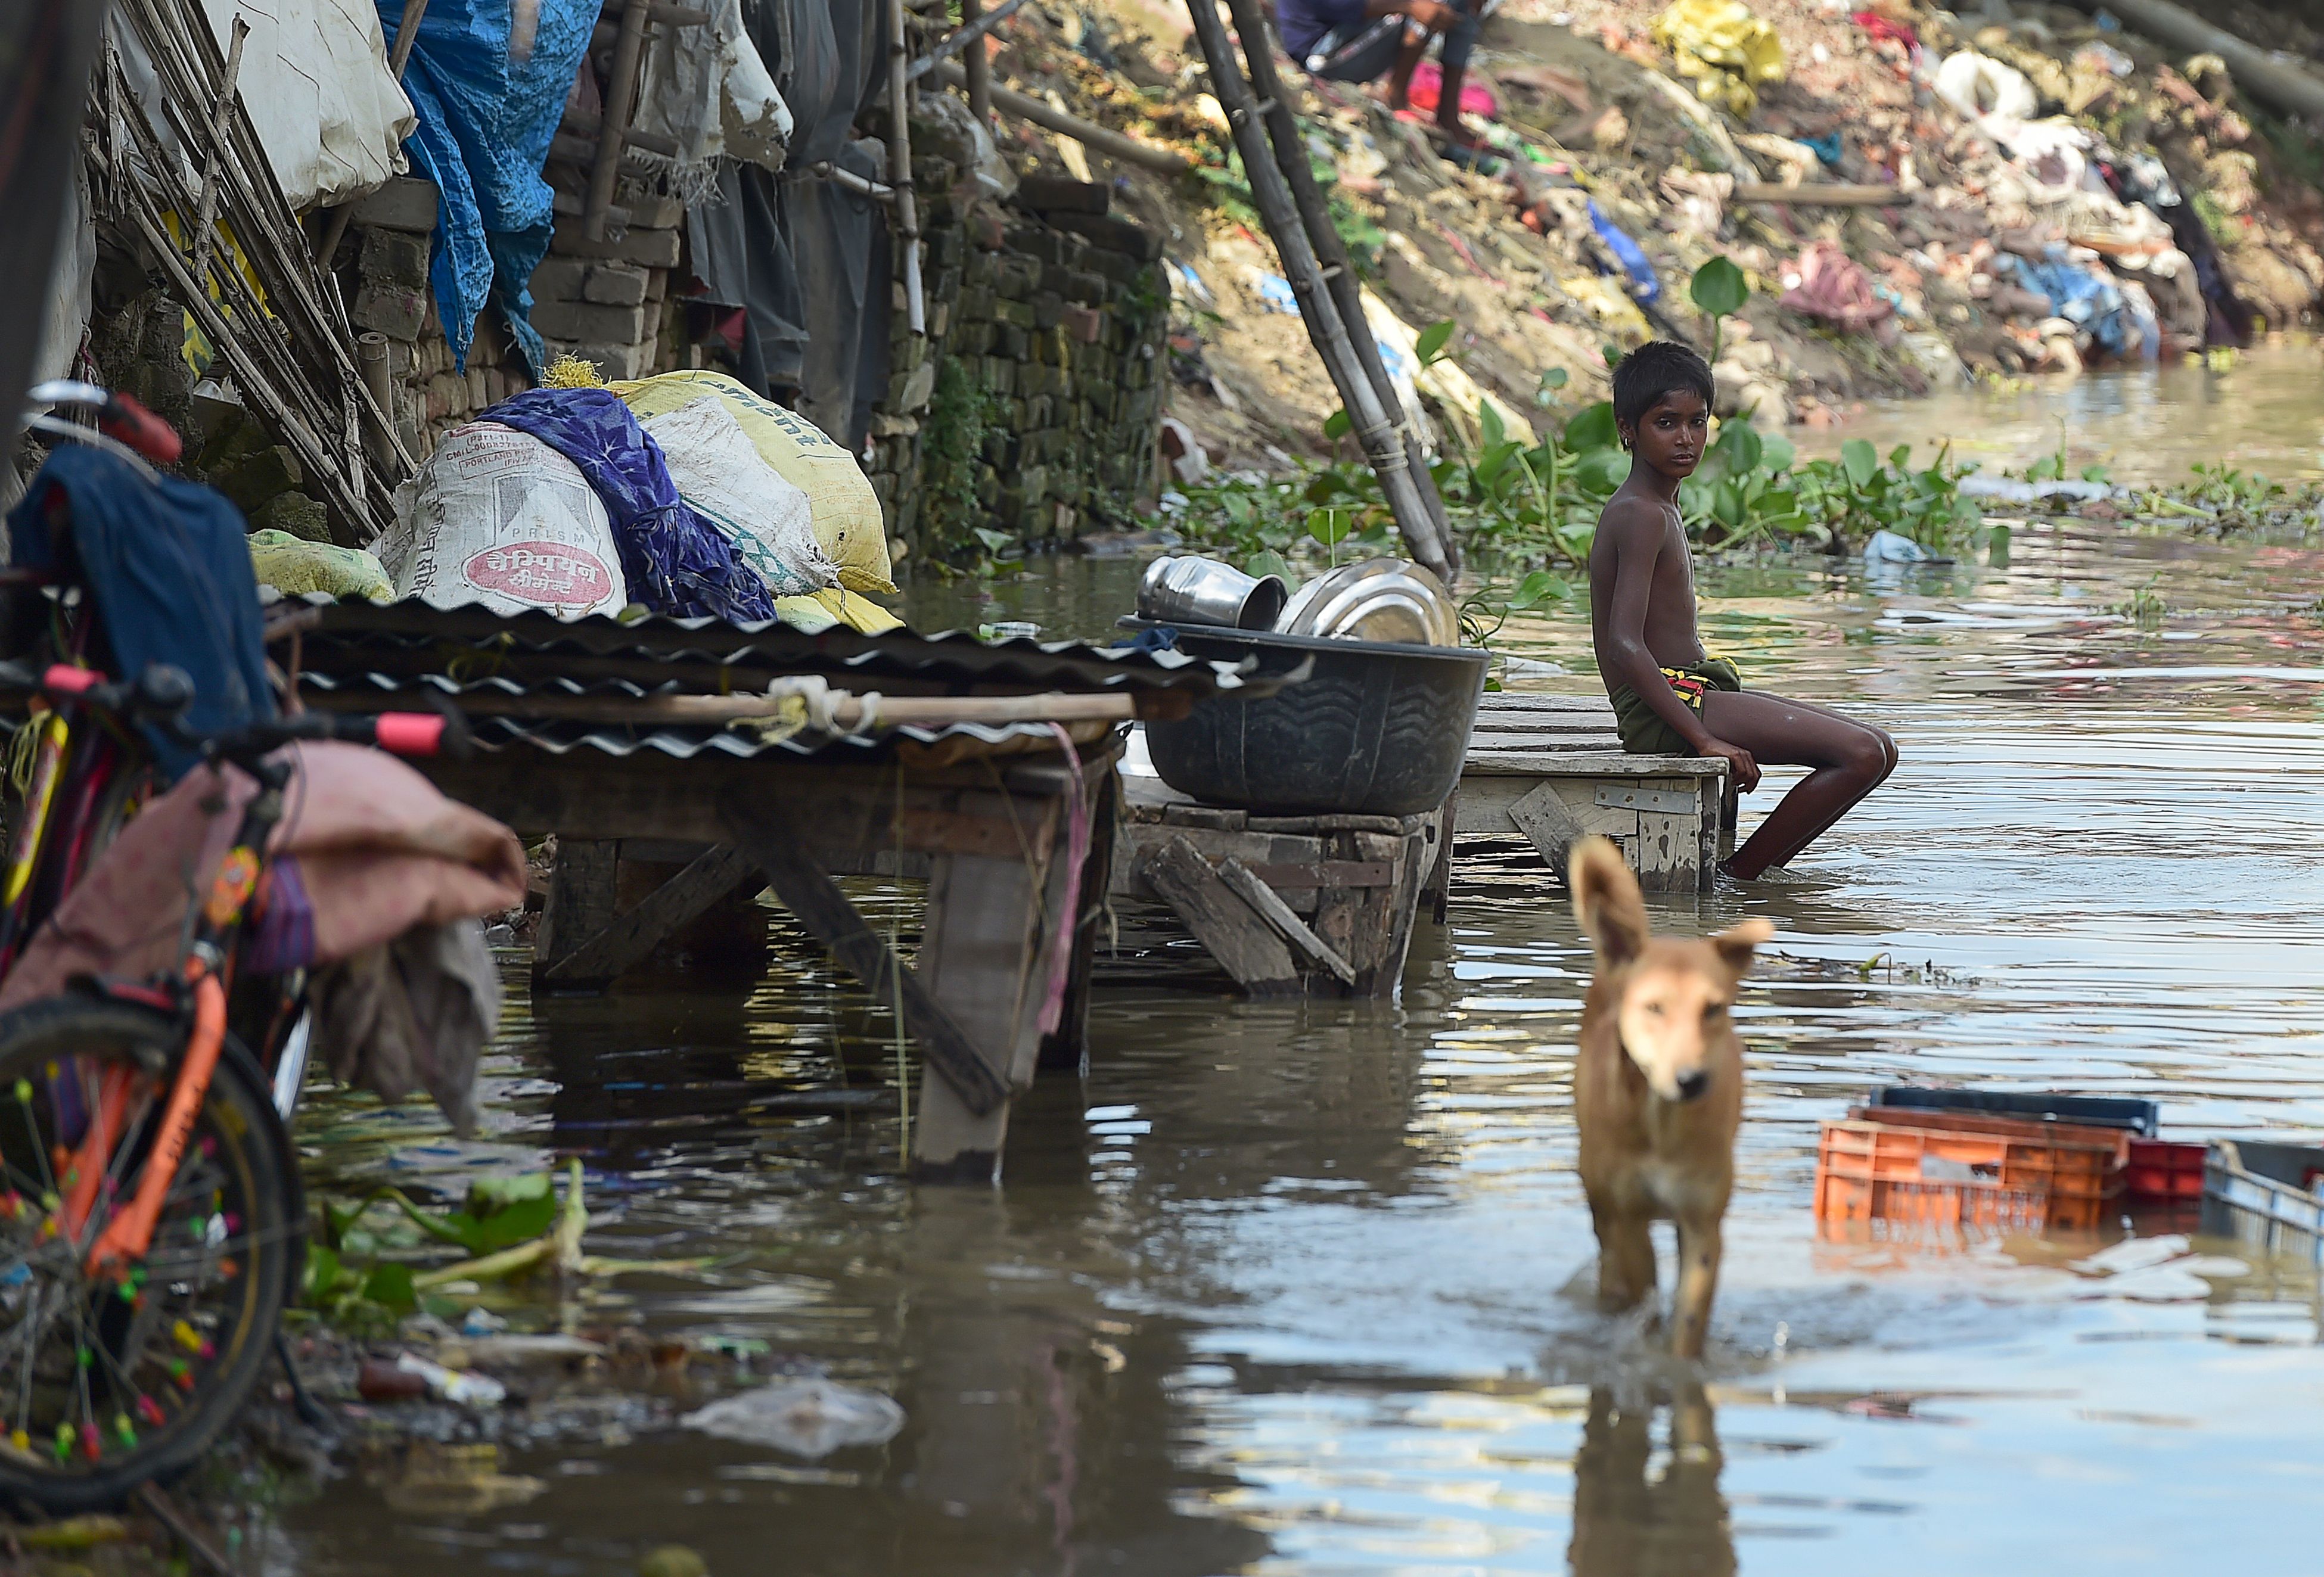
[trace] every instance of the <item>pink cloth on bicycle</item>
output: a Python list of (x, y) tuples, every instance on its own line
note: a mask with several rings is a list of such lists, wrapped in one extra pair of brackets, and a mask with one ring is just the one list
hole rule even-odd
[[(415, 927), (433, 927), (513, 908), (524, 902), (525, 868), (522, 846), (507, 826), (445, 796), (414, 768), (380, 752), (338, 742), (293, 745), (300, 766), (285, 792), (286, 812), (272, 838), (272, 853), (294, 857), (313, 915), (313, 957), (281, 960), (284, 966), (328, 964), (391, 942)], [(0, 988), (0, 1011), (55, 993), (81, 973), (141, 980), (176, 967), (189, 891), (206, 894), (256, 785), (238, 770), (198, 768), (133, 820), (33, 937)]]

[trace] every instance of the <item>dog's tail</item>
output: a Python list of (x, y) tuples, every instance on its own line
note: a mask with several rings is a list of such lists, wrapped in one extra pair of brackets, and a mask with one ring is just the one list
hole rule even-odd
[(1568, 877), (1579, 924), (1592, 939), (1599, 956), (1609, 962), (1620, 962), (1642, 952), (1650, 932), (1638, 883), (1616, 845), (1605, 837), (1591, 835), (1577, 841), (1570, 850)]

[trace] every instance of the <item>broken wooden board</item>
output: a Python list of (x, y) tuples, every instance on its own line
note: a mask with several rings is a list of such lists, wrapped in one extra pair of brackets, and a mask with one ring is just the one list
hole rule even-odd
[(1242, 989), (1257, 996), (1300, 991), (1301, 975), (1282, 936), (1246, 899), (1224, 881), (1184, 833), (1175, 835), (1148, 857), (1143, 872), (1147, 883), (1160, 894), (1202, 945)]
[(1288, 942), (1312, 963), (1323, 964), (1351, 988), (1356, 983), (1356, 971), (1340, 954), (1319, 938), (1260, 876), (1230, 855), (1218, 865), (1218, 874)]

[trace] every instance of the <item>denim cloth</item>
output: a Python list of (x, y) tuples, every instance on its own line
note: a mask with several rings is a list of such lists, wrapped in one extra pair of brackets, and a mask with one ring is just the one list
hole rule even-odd
[(767, 585), (736, 558), (731, 542), (681, 499), (660, 449), (622, 399), (603, 389), (542, 389), (521, 393), (483, 412), (478, 418), (527, 433), (559, 451), (579, 469), (608, 509), (631, 594), (653, 612), (681, 617), (712, 616), (737, 623), (764, 622), (777, 616)]
[[(515, 345), (536, 376), (546, 369), (546, 346), (530, 324), (529, 279), (547, 251), (553, 227), (553, 193), (541, 171), (599, 13), (596, 0), (536, 0), (521, 26), (514, 0), (433, 0), (424, 14), (402, 84), (418, 124), (404, 145), (416, 171), (435, 182), (441, 195), (431, 265), (432, 290), (446, 336), (462, 369), (476, 321), (488, 299), (500, 308)], [(376, 0), (385, 39), (392, 45), (407, 8), (402, 0)]]
[[(228, 500), (207, 486), (167, 475), (150, 484), (127, 461), (105, 450), (69, 442), (52, 451), (9, 519), (14, 566), (65, 573), (74, 561), (95, 602), (115, 678), (134, 678), (156, 662), (184, 669), (196, 689), (185, 720), (198, 733), (217, 733), (275, 715), (266, 674), (257, 589), (243, 520)], [(192, 748), (148, 727), (145, 733), (158, 762), (173, 782), (199, 759)]]

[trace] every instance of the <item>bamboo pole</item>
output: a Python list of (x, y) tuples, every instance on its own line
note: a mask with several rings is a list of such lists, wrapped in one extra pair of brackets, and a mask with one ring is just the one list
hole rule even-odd
[(1258, 104), (1212, 0), (1190, 0), (1189, 10), (1208, 66), (1212, 87), (1227, 114), (1257, 207), (1296, 298), (1305, 327), (1351, 419), (1352, 429), (1381, 484), (1394, 516), (1416, 559), (1449, 583), (1452, 571), (1435, 532), (1434, 521), (1420, 493), (1402, 439), (1363, 369), (1332, 296), (1263, 125), (1264, 106)]
[(908, 327), (914, 336), (926, 334), (926, 316), (921, 269), (920, 237), (914, 189), (909, 131), (910, 77), (903, 0), (886, 0), (889, 42), (888, 110), (890, 122), (888, 184), (892, 189), (893, 231), (904, 248), (903, 265)]
[(647, 0), (627, 0), (612, 60), (599, 144), (584, 211), (584, 234), (592, 241), (604, 240), (607, 228), (629, 122), (633, 108), (648, 9)]
[[(1185, 174), (1194, 167), (1194, 161), (1183, 154), (1143, 142), (1059, 110), (1041, 101), (996, 84), (991, 86), (991, 105), (999, 112), (1080, 141), (1093, 150), (1121, 161), (1134, 163), (1171, 176)], [(965, 87), (965, 70), (958, 61), (947, 60), (938, 63), (934, 74), (947, 86)]]
[(963, 32), (973, 28), (980, 31), (969, 40), (970, 50), (964, 62), (967, 97), (973, 113), (978, 117), (981, 125), (991, 126), (992, 111), (990, 58), (982, 43), (982, 36), (1016, 8), (1023, 0), (1010, 0), (988, 19), (979, 17), (980, 0), (962, 0)]
[[(1136, 696), (1120, 693), (1053, 693), (990, 696), (867, 696), (834, 689), (825, 695), (834, 722), (844, 730), (916, 725), (944, 727), (960, 724), (1126, 722), (1139, 716)], [(471, 690), (453, 698), (459, 711), (475, 716), (503, 715), (645, 726), (660, 724), (709, 726), (778, 718), (802, 696), (771, 694), (721, 696), (691, 694), (636, 696), (615, 696), (503, 695)], [(376, 706), (380, 698), (343, 691), (336, 696), (311, 695), (306, 698), (318, 705)]]
[(1300, 124), (1277, 74), (1266, 22), (1254, 0), (1228, 0), (1257, 96), (1267, 110), (1268, 135), (1312, 244), (1323, 264), (1323, 275), (1372, 387), (1400, 436), (1409, 468), (1428, 513), (1446, 565), (1457, 570), (1461, 558), (1439, 494), (1406, 411), (1381, 359), (1362, 304), (1360, 281), (1355, 273), (1342, 239), (1331, 218), (1328, 202), (1314, 180)]

